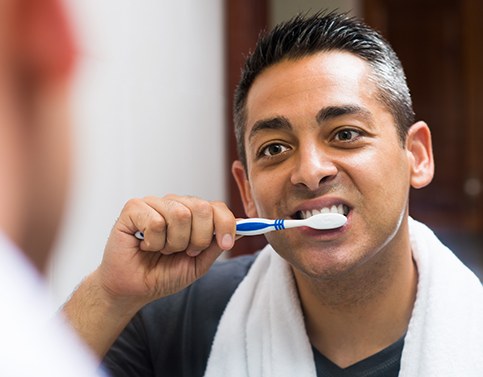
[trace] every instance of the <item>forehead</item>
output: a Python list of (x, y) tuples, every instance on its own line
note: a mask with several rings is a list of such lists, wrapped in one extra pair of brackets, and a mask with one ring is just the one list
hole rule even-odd
[(246, 106), (247, 116), (247, 132), (258, 120), (282, 115), (290, 119), (305, 114), (317, 113), (321, 108), (329, 106), (356, 105), (360, 107), (376, 106), (379, 104), (375, 101), (376, 87), (370, 78), (371, 68), (367, 62), (350, 53), (335, 51), (333, 52), (323, 52), (295, 60), (284, 60), (266, 69), (255, 79), (248, 93)]

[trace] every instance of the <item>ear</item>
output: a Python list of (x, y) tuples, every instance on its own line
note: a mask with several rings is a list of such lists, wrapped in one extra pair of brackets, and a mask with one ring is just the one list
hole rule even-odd
[(408, 154), (410, 165), (410, 183), (413, 188), (417, 189), (422, 188), (429, 184), (432, 180), (434, 175), (434, 162), (432, 149), (431, 134), (428, 126), (425, 122), (419, 121), (411, 126), (408, 131), (406, 142), (406, 149)]
[(232, 163), (232, 173), (235, 180), (237, 184), (239, 191), (244, 207), (245, 212), (247, 216), (252, 217), (258, 217), (258, 213), (252, 196), (251, 187), (250, 183), (248, 179), (247, 173), (241, 161), (237, 160)]

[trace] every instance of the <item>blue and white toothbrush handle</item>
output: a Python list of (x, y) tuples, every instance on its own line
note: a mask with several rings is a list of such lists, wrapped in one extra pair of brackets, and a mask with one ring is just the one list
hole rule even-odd
[(284, 223), (288, 220), (280, 219), (273, 220), (261, 218), (248, 218), (246, 219), (237, 221), (236, 230), (236, 235), (242, 235), (247, 236), (264, 234), (265, 233), (276, 230), (282, 230), (286, 228), (286, 224)]
[(320, 213), (305, 219), (280, 219), (272, 220), (261, 218), (250, 218), (238, 221), (236, 228), (236, 233), (239, 235), (257, 235), (266, 233), (271, 231), (306, 226), (316, 229), (323, 230), (328, 230), (342, 227), (347, 221), (346, 216), (338, 213)]

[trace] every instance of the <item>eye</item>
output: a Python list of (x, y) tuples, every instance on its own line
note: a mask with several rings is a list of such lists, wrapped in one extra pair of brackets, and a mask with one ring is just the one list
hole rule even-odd
[(344, 129), (337, 132), (334, 139), (337, 141), (346, 142), (350, 142), (355, 140), (359, 137), (361, 136), (361, 132), (351, 129)]
[(262, 148), (259, 155), (262, 157), (273, 157), (285, 152), (289, 150), (290, 149), (286, 146), (282, 144), (276, 143), (265, 146), (266, 147)]

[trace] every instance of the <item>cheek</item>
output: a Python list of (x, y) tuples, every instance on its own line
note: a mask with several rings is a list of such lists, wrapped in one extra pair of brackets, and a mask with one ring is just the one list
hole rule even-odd
[(403, 150), (400, 150), (399, 153), (386, 154), (387, 158), (383, 158), (380, 164), (380, 168), (376, 170), (380, 184), (380, 188), (383, 196), (388, 202), (387, 204), (394, 201), (396, 204), (398, 200), (406, 200), (408, 194), (410, 181), (409, 174), (409, 170), (405, 154)]
[(353, 182), (366, 190), (366, 194), (377, 193), (385, 197), (389, 197), (399, 192), (405, 192), (409, 184), (409, 172), (406, 153), (399, 147), (394, 147), (392, 150), (388, 148), (373, 148), (346, 161), (346, 166), (344, 169), (351, 177)]
[(255, 216), (271, 218), (275, 218), (280, 211), (281, 203), (284, 197), (283, 192), (288, 180), (278, 171), (265, 172), (253, 171), (250, 180), (252, 183), (251, 190), (254, 203), (257, 213)]
[(370, 219), (366, 225), (369, 234), (371, 229), (379, 232), (384, 229), (397, 227), (401, 217), (407, 208), (409, 188), (409, 172), (407, 160), (404, 150), (400, 148), (391, 150), (380, 148), (378, 152), (374, 151), (358, 161), (359, 164), (353, 169), (352, 182), (356, 185), (357, 191), (360, 195), (359, 202), (363, 214), (366, 219)]

